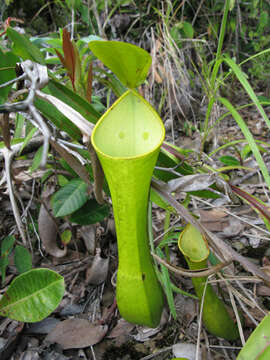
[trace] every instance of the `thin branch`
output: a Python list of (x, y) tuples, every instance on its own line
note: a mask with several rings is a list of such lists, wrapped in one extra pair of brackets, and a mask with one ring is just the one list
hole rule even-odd
[(171, 271), (178, 275), (190, 277), (196, 277), (196, 278), (209, 276), (214, 274), (218, 272), (223, 268), (231, 264), (233, 262), (230, 260), (224, 263), (220, 263), (206, 270), (200, 271), (191, 271), (184, 268), (178, 267), (175, 266), (169, 263), (165, 260), (161, 258), (157, 255), (155, 253), (151, 252), (152, 256), (161, 264), (163, 265)]
[(7, 149), (9, 148), (5, 148), (1, 150), (4, 157), (5, 163), (5, 169), (7, 185), (10, 201), (14, 217), (21, 237), (24, 245), (26, 246), (27, 244), (26, 234), (25, 233), (23, 224), (21, 220), (21, 218), (17, 204), (14, 194), (12, 181), (11, 170), (11, 165), (12, 159), (17, 151), (13, 149), (11, 150)]

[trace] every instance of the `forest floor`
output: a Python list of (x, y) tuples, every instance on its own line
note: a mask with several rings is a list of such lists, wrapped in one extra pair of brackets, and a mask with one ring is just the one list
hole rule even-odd
[[(199, 335), (198, 300), (178, 293), (174, 298), (178, 318), (172, 319), (166, 306), (159, 328), (152, 329), (128, 323), (120, 317), (115, 302), (115, 272), (117, 268), (117, 249), (113, 217), (102, 223), (73, 229), (74, 238), (65, 257), (59, 258), (48, 256), (35, 249), (33, 255), (33, 267), (45, 267), (55, 270), (65, 277), (66, 289), (65, 295), (59, 307), (46, 319), (39, 323), (25, 324), (2, 318), (0, 328), (0, 349), (1, 359), (72, 359), (121, 360), (172, 359), (172, 346), (176, 344), (197, 344), (198, 338), (202, 353), (202, 359), (234, 359), (241, 346), (241, 341), (229, 342), (211, 335), (202, 327)], [(188, 209), (199, 216), (202, 224), (251, 261), (267, 271), (270, 263), (269, 234), (261, 218), (249, 206), (240, 201), (231, 201), (227, 199), (205, 200), (193, 196)], [(239, 301), (244, 319), (243, 331), (246, 338), (268, 310), (270, 306), (270, 288), (259, 279), (249, 274), (235, 262), (233, 268), (234, 276), (231, 280), (234, 295)], [(259, 174), (254, 158), (250, 157), (245, 160), (245, 166), (255, 170), (247, 172), (243, 170), (231, 172), (231, 182), (269, 204), (269, 194)], [(26, 208), (29, 204), (28, 191), (39, 192), (38, 182), (32, 182), (40, 177), (40, 169), (30, 175), (28, 170), (29, 160), (35, 154), (30, 152), (27, 160), (14, 160), (12, 165), (14, 170), (14, 183), (20, 194)], [(16, 228), (5, 184), (1, 184), (1, 231), (4, 235), (10, 229)], [(231, 118), (227, 118), (220, 125), (213, 141), (221, 145), (231, 138), (238, 139), (243, 137)], [(255, 138), (269, 142), (269, 134), (256, 112), (247, 111), (242, 114), (249, 125)], [(155, 239), (162, 238), (165, 212), (154, 206), (153, 211), (153, 224)], [(190, 136), (186, 136), (175, 128), (176, 142), (193, 149), (197, 146), (199, 134), (194, 133)], [(173, 281), (180, 289), (194, 294), (191, 279), (172, 274)], [(172, 244), (170, 248), (170, 254), (173, 264), (183, 266), (183, 260), (176, 245)], [(7, 285), (17, 273), (11, 261), (6, 281)], [(175, 216), (171, 220), (171, 226), (183, 224), (181, 219)], [(227, 148), (223, 154), (210, 158), (213, 164), (220, 155), (232, 155)], [(34, 215), (37, 210), (37, 204), (31, 201), (30, 210)], [(92, 329), (85, 328), (84, 319), (91, 321)], [(269, 154), (264, 153), (265, 164), (270, 165)], [(87, 243), (88, 253), (83, 252)], [(82, 346), (84, 340), (88, 346)], [(89, 347), (89, 340), (94, 345)], [(102, 249), (100, 255), (97, 249)], [(244, 286), (239, 288), (239, 282)]]
[[(121, 318), (117, 309), (115, 298), (116, 291), (115, 284), (117, 265), (117, 246), (113, 215), (101, 223), (85, 226), (72, 225), (72, 238), (66, 256), (59, 258), (51, 256), (42, 251), (42, 244), (37, 243), (34, 229), (40, 206), (39, 201), (42, 185), (40, 180), (46, 170), (39, 169), (31, 172), (29, 168), (38, 147), (42, 144), (42, 139), (38, 142), (27, 148), (23, 158), (15, 158), (12, 163), (12, 170), (14, 186), (21, 202), (21, 210), (26, 209), (33, 219), (32, 224), (29, 215), (23, 214), (22, 219), (26, 221), (30, 237), (35, 245), (32, 251), (33, 268), (45, 267), (56, 271), (64, 277), (66, 288), (65, 294), (59, 307), (47, 318), (39, 323), (23, 323), (0, 317), (0, 360), (55, 360), (82, 359), (105, 360), (169, 360), (180, 356), (181, 351), (188, 351), (183, 345), (189, 344), (192, 353), (199, 344), (201, 351), (201, 359), (208, 360), (235, 359), (243, 345), (240, 339), (233, 342), (222, 339), (208, 333), (200, 321), (198, 300), (191, 296), (186, 296), (181, 293), (175, 294), (176, 319), (173, 318), (166, 304), (160, 326), (155, 329), (130, 324)], [(199, 218), (202, 225), (215, 234), (232, 248), (270, 275), (270, 263), (269, 232), (262, 218), (247, 204), (237, 198), (228, 196), (217, 199), (203, 199), (197, 196), (192, 196), (187, 209)], [(263, 281), (246, 270), (239, 263), (235, 262), (229, 266), (233, 274), (227, 282), (243, 317), (243, 337), (247, 338), (270, 309), (270, 288)], [(164, 112), (164, 120), (166, 128), (166, 140), (184, 148), (199, 151), (203, 134), (188, 125), (188, 129), (184, 130), (187, 123), (174, 102), (170, 87), (167, 93), (166, 108)], [(226, 172), (232, 183), (270, 205), (270, 194), (252, 155), (246, 157), (242, 165), (250, 170), (236, 169)], [(228, 116), (215, 126), (207, 141), (207, 153), (230, 141), (245, 138), (233, 118)], [(0, 231), (1, 239), (12, 232), (19, 238), (5, 181), (0, 181), (1, 216)], [(240, 111), (242, 116), (256, 140), (260, 140), (269, 144), (270, 138), (269, 130), (258, 112), (247, 108)], [(166, 88), (162, 65), (158, 76), (153, 69), (150, 75), (155, 83), (153, 88), (141, 89), (155, 108), (161, 104), (157, 100), (160, 89)], [(222, 167), (220, 156), (238, 156), (246, 143), (239, 142), (235, 147), (226, 148), (204, 160), (214, 168)], [(164, 232), (165, 211), (153, 205), (153, 226), (154, 240), (156, 244), (163, 238)], [(194, 289), (190, 278), (171, 273), (172, 282), (182, 291), (194, 295)], [(175, 242), (168, 247), (172, 265), (183, 267), (187, 266)], [(17, 274), (13, 258), (11, 257), (5, 283), (0, 292), (4, 293), (7, 287)], [(246, 95), (235, 89), (235, 93), (230, 93), (236, 107), (247, 103)], [(186, 222), (179, 216), (173, 215), (170, 219), (170, 228), (183, 226)], [(225, 292), (228, 301), (229, 295), (224, 281), (217, 282), (217, 277), (212, 277), (210, 281)], [(187, 114), (190, 115), (190, 104), (181, 103), (180, 95), (190, 90), (188, 86), (176, 93), (181, 106), (188, 106)], [(194, 119), (202, 117), (202, 110), (197, 103), (193, 110)], [(270, 172), (270, 154), (267, 150), (263, 152), (264, 161)], [(157, 62), (160, 57), (156, 49), (146, 46)], [(180, 201), (185, 198), (185, 193), (178, 193), (175, 198)], [(266, 94), (260, 88), (256, 93), (261, 96)], [(155, 96), (149, 92), (155, 87)], [(264, 109), (270, 116), (270, 107)], [(224, 113), (226, 109), (220, 108), (219, 112)], [(195, 159), (187, 158), (191, 164)], [(4, 173), (4, 164), (2, 160), (2, 173)]]

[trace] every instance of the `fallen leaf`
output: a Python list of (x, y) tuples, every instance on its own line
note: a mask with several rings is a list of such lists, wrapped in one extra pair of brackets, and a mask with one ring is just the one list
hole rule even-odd
[(50, 189), (47, 189), (43, 192), (42, 197), (44, 202), (45, 203), (41, 205), (38, 220), (38, 227), (39, 233), (42, 243), (44, 250), (49, 254), (55, 257), (62, 257), (66, 255), (67, 251), (67, 247), (60, 249), (57, 245), (57, 226), (51, 214), (49, 214), (47, 210), (50, 210), (50, 198), (51, 194), (50, 193), (54, 190)]
[(177, 316), (180, 322), (185, 324), (188, 326), (194, 319), (197, 315), (197, 309), (196, 304), (198, 302), (194, 299), (187, 297), (186, 297), (181, 294), (177, 294), (175, 298), (175, 304)]
[(26, 332), (28, 334), (47, 334), (51, 332), (55, 327), (56, 325), (60, 323), (60, 320), (53, 317), (49, 317), (39, 322), (34, 323), (30, 323), (27, 327)]
[(259, 283), (257, 290), (257, 295), (262, 296), (270, 296), (270, 288), (267, 286), (260, 284)]
[(160, 332), (162, 328), (168, 321), (168, 314), (166, 310), (167, 309), (164, 309), (162, 314), (160, 323), (158, 327), (154, 328), (150, 328), (146, 326), (137, 326), (137, 334), (133, 336), (134, 339), (139, 342), (144, 342), (148, 340), (153, 336)]
[(213, 209), (208, 211), (204, 210), (199, 210), (200, 220), (201, 224), (207, 228), (207, 230), (212, 231), (222, 231), (229, 225), (229, 221), (228, 216), (222, 209)]
[(64, 350), (68, 349), (77, 348), (84, 348), (95, 344), (101, 341), (107, 333), (108, 327), (107, 325), (95, 325), (84, 319), (72, 318), (74, 319), (68, 319), (63, 321), (55, 327), (51, 333), (46, 336), (45, 341), (52, 343), (56, 343), (60, 345)]
[(89, 254), (94, 255), (96, 247), (96, 232), (95, 225), (91, 224), (93, 225), (89, 225), (83, 226), (79, 229), (79, 232), (82, 238), (83, 238), (84, 244)]
[(86, 275), (86, 283), (89, 284), (99, 285), (105, 281), (107, 277), (109, 266), (109, 258), (103, 258), (100, 256), (101, 250), (97, 248), (96, 250), (96, 254), (94, 258), (93, 262), (90, 268), (87, 270)]
[(120, 336), (124, 336), (129, 334), (133, 329), (135, 326), (135, 325), (128, 322), (124, 319), (122, 318), (118, 320), (117, 324), (113, 329), (109, 335), (108, 334), (107, 338), (116, 338)]
[(201, 360), (201, 354), (200, 350), (198, 356), (196, 356), (196, 345), (187, 343), (178, 343), (174, 345), (173, 344), (172, 351), (174, 356), (176, 357), (183, 358), (183, 357), (188, 359), (191, 360)]

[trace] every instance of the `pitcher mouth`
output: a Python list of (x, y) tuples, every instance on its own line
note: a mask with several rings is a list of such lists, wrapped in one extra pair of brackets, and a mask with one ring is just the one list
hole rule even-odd
[(91, 140), (95, 150), (99, 152), (106, 157), (116, 159), (131, 159), (142, 157), (156, 151), (161, 145), (165, 136), (165, 131), (163, 123), (159, 116), (147, 101), (145, 101), (135, 90), (128, 90), (107, 110), (97, 123), (92, 134)]

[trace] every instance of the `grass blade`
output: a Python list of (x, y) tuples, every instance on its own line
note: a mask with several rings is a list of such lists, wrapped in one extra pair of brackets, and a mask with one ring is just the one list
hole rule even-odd
[(233, 117), (237, 123), (245, 137), (249, 145), (262, 173), (266, 183), (269, 189), (270, 189), (270, 177), (267, 168), (261, 155), (257, 145), (252, 135), (245, 122), (241, 116), (237, 111), (235, 108), (227, 99), (220, 97), (219, 100), (231, 113)]

